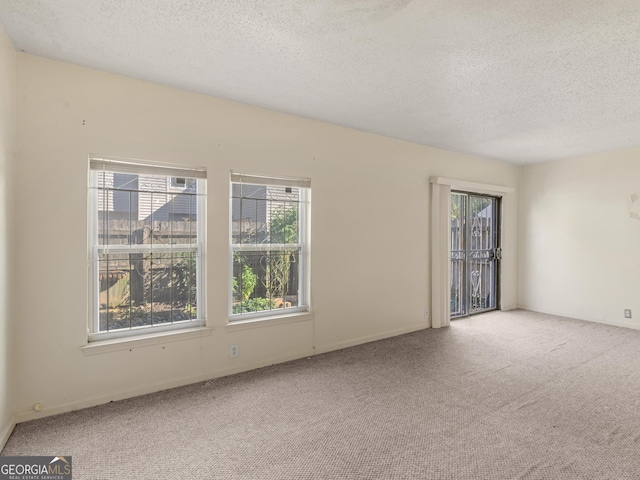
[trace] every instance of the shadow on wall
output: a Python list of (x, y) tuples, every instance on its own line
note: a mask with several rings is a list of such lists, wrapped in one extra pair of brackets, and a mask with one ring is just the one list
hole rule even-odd
[(639, 195), (634, 193), (630, 196), (629, 201), (629, 216), (634, 219), (640, 221), (640, 199)]

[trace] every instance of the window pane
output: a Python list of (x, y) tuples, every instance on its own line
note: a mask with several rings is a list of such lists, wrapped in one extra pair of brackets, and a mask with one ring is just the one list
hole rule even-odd
[(165, 254), (152, 253), (122, 254), (101, 254), (98, 261), (99, 289), (99, 307), (100, 331), (105, 331), (178, 322), (197, 318), (196, 286), (197, 252), (170, 252)]
[(233, 309), (234, 313), (244, 313), (248, 311), (254, 311), (270, 309), (270, 305), (267, 299), (264, 299), (264, 293), (261, 287), (261, 282), (258, 277), (257, 260), (256, 254), (249, 252), (239, 252), (234, 255), (233, 262)]
[(150, 310), (150, 319), (153, 324), (167, 323), (171, 321), (171, 304), (172, 298), (171, 293), (172, 259), (170, 253), (161, 255), (155, 254), (149, 257), (149, 265), (148, 278), (151, 301)]
[(299, 265), (300, 257), (298, 248), (290, 250), (284, 250), (260, 252), (235, 252), (233, 263), (233, 314), (241, 314), (269, 310), (293, 308), (299, 305), (298, 297), (299, 281)]
[(300, 207), (300, 189), (293, 187), (265, 186), (260, 185), (232, 184), (232, 244), (263, 244), (267, 243), (280, 244), (299, 243)]
[(192, 179), (185, 179), (185, 186), (171, 187), (171, 177), (144, 175), (123, 174), (110, 172), (98, 172), (98, 232), (100, 245), (145, 244), (197, 244), (197, 182)]
[(233, 192), (235, 197), (236, 196), (245, 198), (262, 199), (262, 200), (266, 199), (267, 186), (262, 185), (240, 184), (234, 184), (234, 188)]
[(298, 242), (298, 229), (299, 221), (298, 217), (299, 207), (298, 203), (280, 202), (271, 202), (269, 214), (269, 223), (270, 243), (277, 244), (289, 244)]
[(190, 228), (189, 242), (184, 242), (194, 245), (198, 243), (198, 223), (199, 219), (197, 213), (197, 208), (198, 196), (192, 195), (187, 198), (189, 198), (189, 203), (188, 212), (182, 217), (184, 222), (186, 222)]
[(232, 199), (232, 231), (233, 243), (257, 244), (263, 242), (267, 235), (267, 213), (268, 204), (266, 198), (267, 186), (258, 186), (234, 184), (232, 187), (233, 198)]
[(197, 307), (195, 303), (196, 295), (195, 273), (196, 265), (196, 254), (191, 252), (180, 253), (154, 254), (151, 262), (148, 281), (151, 292), (151, 320), (153, 324), (167, 323), (188, 320), (197, 316), (195, 315)]
[(98, 271), (99, 281), (99, 315), (101, 331), (131, 327), (131, 310), (132, 288), (134, 289), (134, 297), (139, 293), (135, 291), (137, 285), (134, 278), (132, 286), (132, 257), (126, 254), (114, 255), (101, 254), (98, 261), (99, 265)]
[[(188, 320), (197, 318), (196, 291), (196, 280), (197, 254), (194, 252), (179, 252), (167, 257), (168, 264), (165, 262), (164, 278), (159, 278), (156, 284), (158, 288), (154, 297), (154, 304), (158, 304), (162, 303), (165, 310), (170, 309), (171, 312), (170, 321), (174, 322)], [(157, 274), (161, 274), (158, 270)]]

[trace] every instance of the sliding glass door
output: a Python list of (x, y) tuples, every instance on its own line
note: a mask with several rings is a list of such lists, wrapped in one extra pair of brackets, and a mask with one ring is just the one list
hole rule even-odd
[(501, 255), (499, 243), (499, 229), (500, 202), (498, 198), (462, 192), (451, 192), (451, 247), (450, 251), (451, 267), (451, 301), (450, 308), (451, 318), (474, 314), (494, 309), (498, 307), (498, 265)]

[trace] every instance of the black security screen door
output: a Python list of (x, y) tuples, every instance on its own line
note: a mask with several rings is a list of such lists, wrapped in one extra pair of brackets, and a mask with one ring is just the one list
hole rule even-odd
[(498, 263), (501, 255), (498, 232), (500, 209), (500, 202), (498, 198), (458, 192), (451, 193), (451, 297), (450, 312), (452, 318), (479, 313), (497, 308), (498, 286)]

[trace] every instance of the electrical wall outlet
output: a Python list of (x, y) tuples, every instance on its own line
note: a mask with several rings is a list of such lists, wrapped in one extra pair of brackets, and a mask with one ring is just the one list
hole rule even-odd
[(236, 344), (229, 346), (229, 356), (230, 358), (234, 358), (239, 356), (239, 346)]
[(632, 317), (632, 313), (631, 309), (625, 309), (624, 312), (624, 317), (627, 319), (631, 319)]
[(429, 309), (425, 309), (424, 312), (424, 318), (427, 319), (429, 318), (429, 313), (430, 315)]

